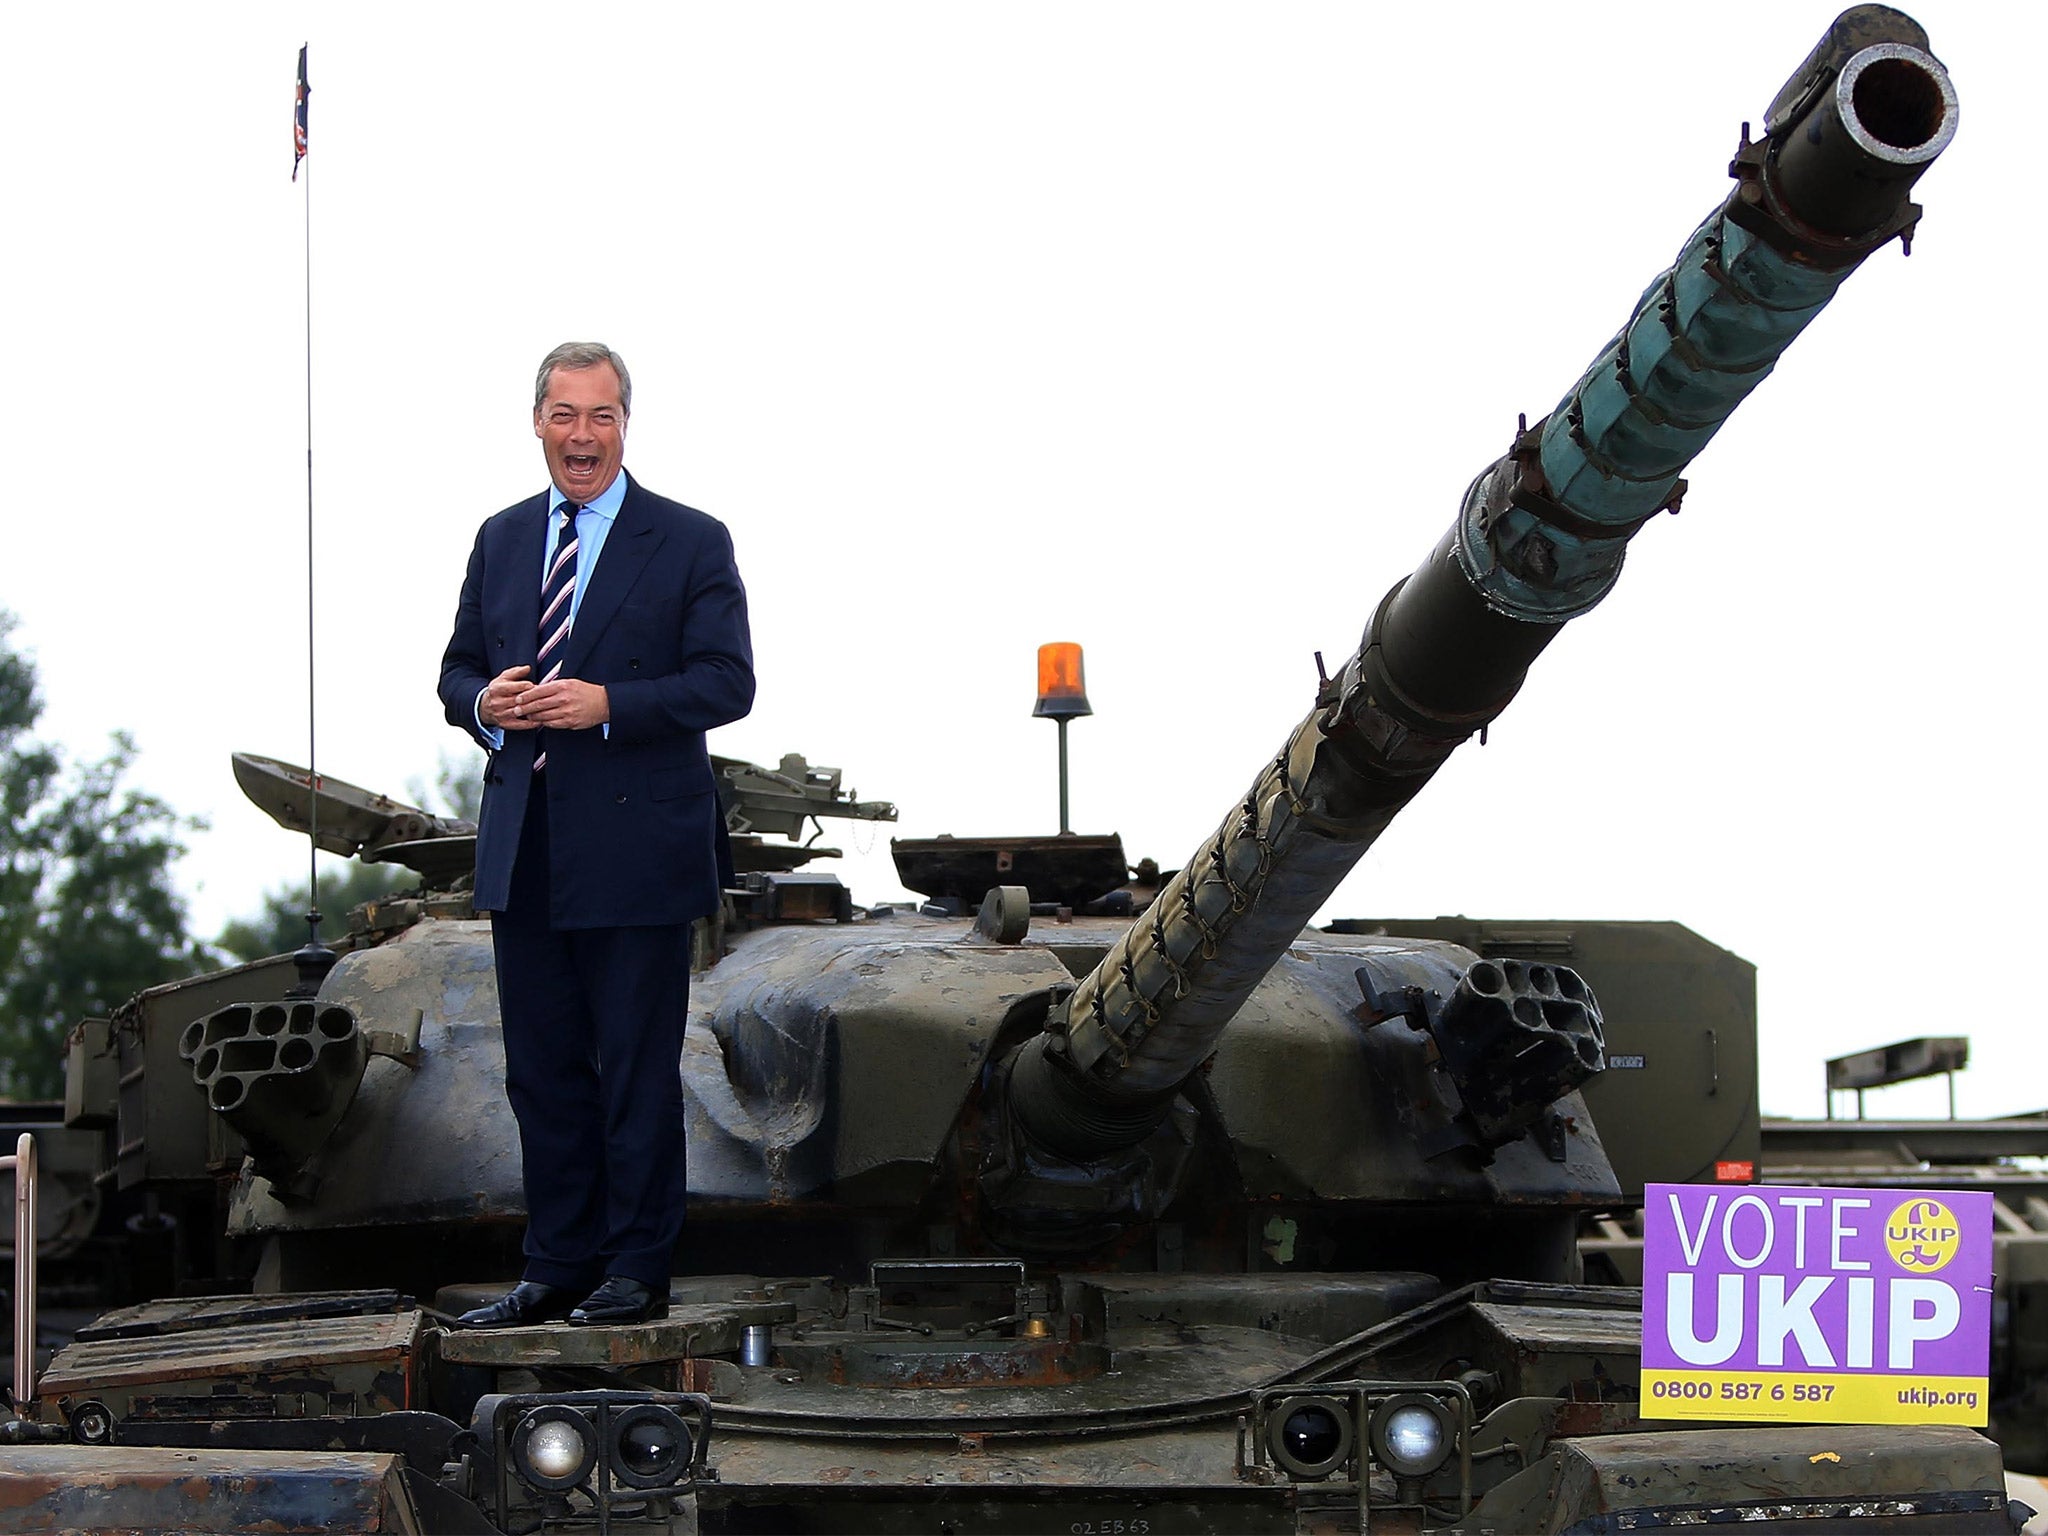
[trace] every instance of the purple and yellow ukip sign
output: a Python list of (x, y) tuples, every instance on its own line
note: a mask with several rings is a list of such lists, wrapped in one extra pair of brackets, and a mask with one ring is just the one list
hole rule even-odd
[(1652, 1184), (1644, 1192), (1643, 1418), (1985, 1425), (1992, 1295), (1992, 1196), (1973, 1192)]

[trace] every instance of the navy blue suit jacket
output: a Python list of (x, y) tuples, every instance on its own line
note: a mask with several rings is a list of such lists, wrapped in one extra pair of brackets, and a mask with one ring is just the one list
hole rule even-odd
[[(730, 856), (704, 739), (705, 730), (746, 715), (755, 692), (745, 596), (724, 525), (700, 511), (655, 495), (628, 478), (626, 495), (581, 600), (561, 674), (606, 686), (610, 730), (546, 731), (551, 920), (558, 929), (682, 924), (715, 911)], [(548, 497), (543, 493), (488, 518), (478, 532), (438, 688), (450, 722), (477, 737), (474, 704), (492, 676), (535, 659), (541, 572), (547, 535)], [(504, 910), (530, 788), (536, 731), (509, 731), (487, 766), (479, 826), (474, 904), (481, 910)]]

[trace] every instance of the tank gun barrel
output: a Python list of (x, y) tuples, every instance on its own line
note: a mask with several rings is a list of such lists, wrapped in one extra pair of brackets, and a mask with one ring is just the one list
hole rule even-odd
[(1555, 409), (1474, 480), (1453, 526), (1421, 566), (1384, 596), (1355, 654), (1218, 828), (1013, 1061), (1009, 1100), (1026, 1135), (1062, 1157), (1085, 1161), (1144, 1140), (1247, 997), (1388, 824), (1461, 742), (1495, 718), (1517, 692), (1527, 667), (1569, 620), (1597, 605), (1617, 579), (1628, 539), (1683, 495), (1682, 471), (1859, 264), (1895, 236), (1909, 240), (1921, 210), (1907, 198), (1914, 181), (1950, 142), (1958, 119), (1955, 91), (1917, 22), (1883, 5), (1845, 11), (1773, 101), (1762, 140), (1744, 138), (1730, 169), (1737, 185), (1644, 293), (1629, 319)]

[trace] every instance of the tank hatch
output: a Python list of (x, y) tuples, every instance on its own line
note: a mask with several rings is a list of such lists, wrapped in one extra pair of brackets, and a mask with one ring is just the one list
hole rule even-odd
[(1056, 836), (996, 837), (958, 837), (943, 835), (929, 839), (892, 839), (891, 846), (899, 877), (906, 887), (939, 902), (958, 902), (962, 912), (971, 910), (993, 886), (1022, 885), (1029, 889), (1033, 902), (1080, 908), (1103, 898), (1126, 884), (1132, 876), (1119, 835), (1060, 834)]
[(442, 886), (473, 869), (476, 826), (467, 820), (442, 817), (325, 774), (315, 777), (305, 768), (254, 754), (238, 752), (231, 755), (234, 775), (247, 798), (287, 830), (306, 833), (317, 822), (315, 842), (324, 851), (369, 862), (394, 862), (419, 874), (431, 885)]

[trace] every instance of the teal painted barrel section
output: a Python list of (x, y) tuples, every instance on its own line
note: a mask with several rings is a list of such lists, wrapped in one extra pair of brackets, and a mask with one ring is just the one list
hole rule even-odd
[(1828, 303), (1856, 266), (1824, 271), (1792, 259), (1731, 220), (1725, 205), (1694, 232), (1673, 264), (1648, 287), (1630, 320), (1551, 414), (1542, 436), (1539, 461), (1553, 498), (1580, 518), (1606, 525), (1632, 525), (1668, 503), (1684, 467), (1701, 451), (1742, 401), (1770, 374), (1782, 353)]

